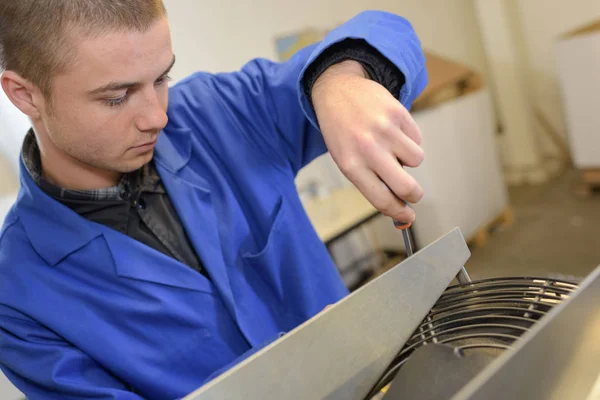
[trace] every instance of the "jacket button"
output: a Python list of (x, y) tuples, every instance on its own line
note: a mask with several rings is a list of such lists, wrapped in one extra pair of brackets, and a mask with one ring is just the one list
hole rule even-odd
[(136, 207), (138, 210), (144, 210), (146, 208), (146, 204), (144, 200), (143, 199), (139, 199), (137, 202)]

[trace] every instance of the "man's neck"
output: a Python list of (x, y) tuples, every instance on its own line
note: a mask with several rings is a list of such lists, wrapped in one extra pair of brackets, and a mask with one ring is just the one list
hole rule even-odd
[(42, 168), (42, 177), (50, 183), (56, 186), (64, 189), (81, 191), (99, 189), (111, 187), (117, 185), (121, 176), (121, 173), (100, 170), (86, 165), (76, 160), (64, 163), (58, 160), (49, 159), (42, 154), (41, 156)]
[(108, 171), (93, 167), (82, 162), (72, 157), (57, 149), (49, 140), (45, 140), (36, 135), (34, 139), (37, 143), (41, 164), (41, 176), (47, 181), (53, 185), (63, 189), (83, 191), (112, 187), (117, 185), (122, 173), (112, 171)]

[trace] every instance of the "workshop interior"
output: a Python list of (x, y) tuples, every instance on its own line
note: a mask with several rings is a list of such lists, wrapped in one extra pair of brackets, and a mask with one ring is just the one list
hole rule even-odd
[[(245, 2), (165, 0), (177, 60), (170, 85), (200, 69), (214, 73), (235, 70), (256, 56), (283, 62), (301, 49), (322, 39), (329, 31), (363, 10), (378, 9), (401, 15), (411, 22), (425, 51), (428, 83), (410, 110), (421, 131), (425, 160), (419, 167), (405, 169), (423, 185), (424, 197), (412, 206), (417, 218), (412, 224), (395, 221), (379, 212), (340, 171), (329, 154), (323, 155), (301, 170), (296, 179), (298, 194), (317, 235), (325, 245), (351, 294), (186, 397), (190, 400), (225, 399), (348, 399), (353, 400), (440, 399), (600, 399), (600, 227), (600, 0), (430, 0), (306, 0), (299, 2), (264, 0)], [(31, 124), (0, 89), (0, 224), (15, 202), (19, 189), (19, 161), (23, 140)], [(0, 379), (0, 400), (19, 400), (25, 397), (2, 375)]]

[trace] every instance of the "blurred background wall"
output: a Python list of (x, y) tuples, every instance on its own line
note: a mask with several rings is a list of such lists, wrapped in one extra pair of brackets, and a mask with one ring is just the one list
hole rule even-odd
[(309, 28), (330, 29), (366, 9), (380, 9), (396, 13), (409, 19), (419, 34), (424, 46), (440, 54), (463, 62), (479, 70), (485, 70), (485, 57), (478, 29), (473, 0), (372, 0), (311, 0), (299, 1), (257, 0), (249, 2), (226, 0), (166, 0), (178, 61), (173, 73), (174, 78), (180, 78), (198, 69), (214, 72), (238, 69), (242, 64), (255, 57), (277, 58), (274, 42), (275, 37)]
[(600, 0), (577, 0), (570, 2), (555, 0), (510, 0), (511, 6), (515, 8), (515, 21), (518, 25), (521, 33), (520, 40), (527, 54), (528, 60), (526, 74), (531, 83), (534, 101), (557, 130), (565, 136), (567, 130), (561, 100), (561, 91), (559, 86), (555, 46), (559, 37), (593, 21), (600, 17)]

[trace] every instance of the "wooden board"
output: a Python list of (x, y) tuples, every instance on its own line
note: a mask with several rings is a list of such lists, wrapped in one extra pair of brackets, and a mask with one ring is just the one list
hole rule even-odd
[(575, 189), (575, 193), (580, 196), (584, 197), (588, 197), (592, 195), (600, 190), (600, 168), (592, 168), (580, 170), (581, 178), (580, 182)]
[(427, 86), (413, 104), (412, 110), (415, 111), (434, 106), (477, 90), (482, 87), (483, 84), (481, 76), (467, 66), (444, 58), (429, 52), (425, 52), (428, 77), (428, 84)]
[(470, 247), (482, 247), (486, 245), (489, 239), (490, 234), (496, 230), (502, 228), (508, 227), (512, 225), (514, 221), (514, 213), (512, 207), (508, 206), (494, 218), (482, 226), (467, 242)]
[(560, 36), (561, 39), (566, 39), (578, 36), (587, 34), (600, 32), (600, 19), (592, 22), (582, 27), (576, 29)]

